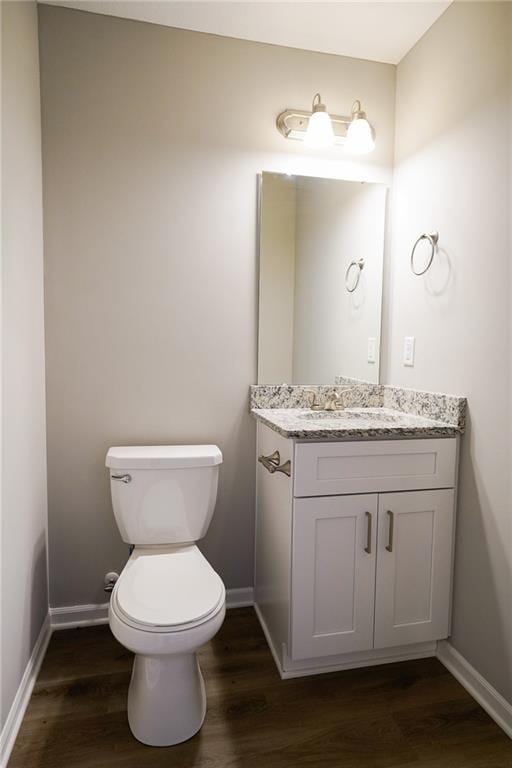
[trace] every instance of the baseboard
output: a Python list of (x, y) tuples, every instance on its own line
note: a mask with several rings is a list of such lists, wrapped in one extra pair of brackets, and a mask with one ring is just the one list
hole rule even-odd
[(244, 588), (226, 589), (226, 608), (228, 609), (251, 606), (254, 604), (254, 591), (253, 587), (248, 587)]
[(512, 705), (505, 700), (501, 694), (447, 641), (439, 641), (437, 648), (437, 656), (440, 661), (511, 739), (512, 737)]
[(323, 659), (321, 664), (316, 660), (301, 662), (293, 662), (284, 652), (284, 664), (286, 665), (281, 673), (281, 678), (286, 679), (370, 667), (435, 657), (435, 642), (412, 644), (408, 646), (400, 646), (384, 649), (379, 649), (362, 652), (348, 653), (341, 656), (334, 656), (332, 663), (325, 664)]
[(283, 671), (280, 657), (278, 652), (274, 645), (272, 638), (262, 614), (258, 605), (254, 602), (254, 609), (258, 618), (261, 627), (270, 650), (275, 664), (281, 679), (284, 679)]
[(48, 614), (44, 621), (26, 667), (0, 736), (0, 766), (6, 766), (31, 696), (38, 673), (46, 651), (51, 634), (50, 616)]
[[(53, 630), (74, 628), (84, 626), (90, 626), (108, 623), (108, 602), (101, 604), (86, 604), (70, 606), (56, 607), (50, 608), (51, 626)], [(231, 589), (226, 590), (226, 605), (227, 609), (242, 607), (253, 605), (254, 595), (254, 591), (252, 587)]]
[(52, 630), (66, 629), (108, 623), (108, 602), (101, 604), (84, 604), (71, 606), (55, 607), (50, 607), (50, 613)]
[(385, 649), (380, 649), (315, 659), (308, 659), (299, 662), (290, 660), (284, 643), (281, 652), (276, 648), (259, 606), (255, 603), (254, 608), (268, 644), (281, 679), (288, 679), (335, 672), (364, 667), (374, 666), (435, 656), (435, 642), (419, 643), (411, 645)]

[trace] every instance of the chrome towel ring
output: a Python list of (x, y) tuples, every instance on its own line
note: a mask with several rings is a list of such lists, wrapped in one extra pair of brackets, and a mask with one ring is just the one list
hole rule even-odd
[[(345, 283), (347, 292), (352, 293), (355, 291), (359, 283), (362, 271), (364, 267), (365, 263), (364, 259), (362, 258), (357, 261), (352, 261), (349, 265), (346, 271), (345, 279)], [(357, 273), (352, 287), (349, 286), (349, 279), (350, 273), (353, 268), (357, 268)]]
[[(435, 231), (429, 234), (425, 233), (421, 234), (414, 243), (411, 253), (410, 262), (412, 271), (415, 275), (420, 276), (426, 273), (430, 267), (432, 263), (439, 238), (439, 233)], [(414, 257), (416, 248), (422, 240), (428, 240), (431, 246), (431, 250), (430, 257), (427, 264), (423, 270), (419, 271), (415, 270)]]

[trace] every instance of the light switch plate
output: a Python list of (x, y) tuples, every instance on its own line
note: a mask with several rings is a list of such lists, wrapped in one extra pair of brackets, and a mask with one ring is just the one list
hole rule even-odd
[(405, 366), (414, 367), (415, 349), (415, 337), (410, 336), (404, 338), (403, 361), (403, 365)]
[(367, 363), (376, 363), (376, 339), (373, 337), (368, 337), (367, 358)]

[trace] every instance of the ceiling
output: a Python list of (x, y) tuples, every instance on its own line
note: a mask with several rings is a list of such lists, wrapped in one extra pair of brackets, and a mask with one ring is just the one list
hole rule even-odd
[(38, 0), (40, 2), (169, 26), (303, 49), (397, 64), (425, 33), (451, 3), (447, 1), (415, 2), (411, 0), (397, 2), (353, 0), (349, 2), (310, 2), (253, 0), (249, 2), (231, 2), (184, 0)]

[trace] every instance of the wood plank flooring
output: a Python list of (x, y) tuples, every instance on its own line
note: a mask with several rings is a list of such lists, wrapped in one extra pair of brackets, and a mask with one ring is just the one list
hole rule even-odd
[(213, 641), (201, 650), (200, 659), (207, 687), (208, 711), (203, 729), (190, 741), (172, 748), (152, 748), (141, 745), (131, 736), (126, 719), (126, 698), (133, 656), (114, 640), (107, 625), (54, 632), (8, 768), (222, 768), (512, 768), (512, 743), (437, 660), (429, 659), (281, 681), (252, 608), (229, 610), (223, 627)]

